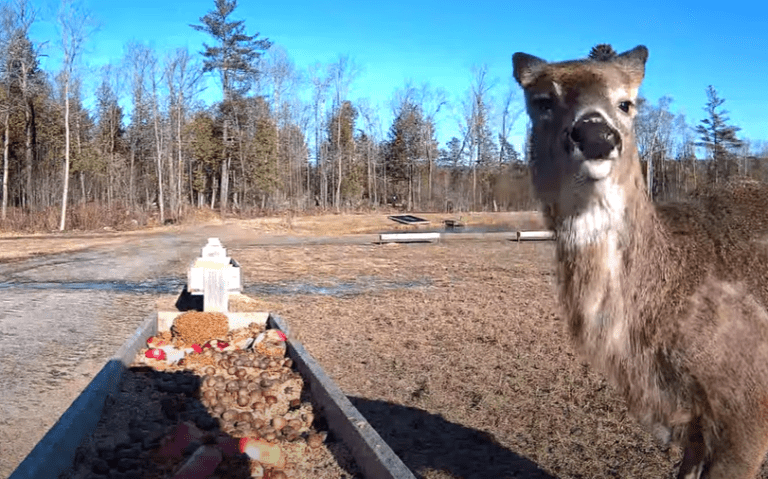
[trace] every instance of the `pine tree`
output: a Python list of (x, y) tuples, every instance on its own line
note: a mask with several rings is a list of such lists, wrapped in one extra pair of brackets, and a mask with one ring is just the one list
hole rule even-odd
[(710, 170), (713, 174), (716, 183), (721, 176), (727, 178), (729, 171), (729, 163), (732, 155), (729, 151), (741, 147), (743, 142), (735, 135), (741, 128), (729, 124), (728, 111), (720, 108), (726, 100), (720, 98), (715, 88), (711, 84), (707, 89), (708, 102), (704, 109), (708, 116), (695, 128), (700, 140), (695, 146), (705, 147), (710, 154), (712, 161)]
[[(244, 21), (228, 19), (237, 6), (237, 0), (215, 0), (215, 8), (199, 19), (203, 25), (189, 25), (194, 29), (208, 34), (215, 39), (216, 45), (204, 44), (203, 60), (203, 71), (207, 73), (216, 71), (220, 74), (223, 96), (223, 111), (231, 111), (233, 95), (241, 95), (248, 91), (254, 78), (258, 72), (257, 61), (272, 44), (268, 39), (258, 39), (259, 33), (249, 35), (245, 33)], [(231, 157), (227, 147), (221, 167), (220, 205), (222, 212), (226, 210), (227, 205)], [(229, 134), (230, 122), (225, 118), (223, 137), (226, 146)]]
[(423, 149), (421, 145), (424, 120), (422, 111), (420, 107), (410, 102), (404, 102), (400, 107), (398, 114), (389, 130), (389, 140), (386, 146), (385, 165), (387, 176), (393, 180), (397, 196), (403, 197), (408, 203), (409, 209), (413, 202), (413, 180), (416, 173), (417, 162)]
[(237, 6), (237, 0), (215, 0), (215, 8), (199, 19), (204, 25), (189, 25), (194, 29), (208, 34), (215, 39), (216, 45), (203, 44), (205, 49), (201, 53), (204, 58), (203, 68), (205, 73), (217, 71), (220, 76), (225, 102), (229, 95), (235, 92), (243, 94), (249, 88), (254, 75), (258, 73), (256, 62), (260, 57), (272, 44), (268, 39), (258, 39), (259, 33), (248, 36), (245, 32), (244, 20), (232, 21), (228, 19)]

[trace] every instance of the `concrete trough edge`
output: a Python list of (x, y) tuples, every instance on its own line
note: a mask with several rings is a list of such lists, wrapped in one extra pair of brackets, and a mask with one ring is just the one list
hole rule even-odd
[[(102, 414), (106, 398), (118, 391), (124, 372), (151, 335), (157, 334), (157, 313), (150, 315), (107, 362), (83, 391), (11, 474), (8, 479), (46, 479), (59, 476), (73, 464), (76, 451), (84, 439), (94, 431)], [(309, 383), (312, 398), (327, 422), (329, 429), (349, 447), (357, 463), (367, 478), (376, 479), (416, 479), (413, 474), (328, 376), (321, 367), (299, 342), (290, 338), (290, 331), (286, 322), (282, 318), (269, 314), (267, 325), (282, 330), (288, 335), (287, 350), (302, 375)]]
[(288, 354), (295, 363), (298, 370), (309, 383), (311, 395), (320, 413), (325, 419), (331, 432), (350, 448), (358, 466), (366, 478), (377, 479), (415, 479), (414, 475), (349, 400), (346, 396), (324, 371), (314, 358), (309, 354), (300, 342), (291, 338), (289, 328), (283, 319), (276, 315), (269, 315), (268, 326), (282, 330), (288, 337), (287, 348)]
[(83, 440), (95, 430), (102, 413), (106, 398), (118, 391), (124, 371), (133, 360), (135, 355), (144, 345), (148, 337), (156, 333), (156, 315), (152, 313), (108, 361), (59, 419), (43, 437), (9, 477), (9, 479), (46, 479), (59, 476), (72, 465), (76, 451)]

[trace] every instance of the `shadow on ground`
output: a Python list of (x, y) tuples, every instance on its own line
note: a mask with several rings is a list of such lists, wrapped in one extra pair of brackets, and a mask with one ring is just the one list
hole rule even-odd
[(490, 434), (447, 421), (443, 417), (415, 408), (385, 402), (354, 397), (349, 397), (350, 401), (363, 415), (407, 466), (418, 478), (424, 478), (430, 469), (449, 473), (452, 477), (464, 479), (512, 478), (555, 479), (535, 463), (498, 444)]

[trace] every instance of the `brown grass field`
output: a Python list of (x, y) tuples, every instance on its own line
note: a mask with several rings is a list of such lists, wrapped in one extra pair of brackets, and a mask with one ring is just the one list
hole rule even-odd
[[(285, 237), (311, 237), (369, 233), (397, 228), (383, 215), (330, 215), (233, 221), (220, 224), (174, 227), (178, 234), (205, 231), (220, 234), (230, 255), (241, 263), (244, 286), (254, 300), (249, 308), (273, 311), (286, 319), (297, 337), (416, 475), (422, 478), (478, 478), (547, 477), (576, 478), (672, 478), (681, 453), (675, 448), (663, 449), (630, 417), (615, 390), (573, 352), (554, 295), (553, 243), (518, 243), (500, 240), (476, 241), (452, 240), (434, 244), (386, 245), (364, 244), (286, 244)], [(40, 242), (3, 238), (0, 260), (126, 241), (135, 233), (40, 237)], [(507, 225), (510, 230), (536, 228), (541, 222), (533, 212), (465, 215), (468, 225)], [(310, 285), (294, 294), (282, 294), (266, 287)], [(435, 222), (448, 215), (422, 215)], [(254, 245), (254, 238), (275, 240)], [(160, 297), (158, 305), (174, 298)]]

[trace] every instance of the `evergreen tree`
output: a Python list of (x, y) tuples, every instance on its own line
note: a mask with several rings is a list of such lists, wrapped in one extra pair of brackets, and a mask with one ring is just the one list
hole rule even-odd
[[(233, 96), (238, 96), (247, 92), (258, 71), (257, 61), (272, 44), (268, 39), (258, 39), (259, 33), (249, 35), (245, 33), (244, 20), (230, 20), (230, 16), (237, 6), (237, 0), (215, 0), (215, 8), (199, 19), (203, 25), (189, 25), (194, 29), (208, 34), (216, 40), (215, 45), (204, 44), (203, 60), (203, 71), (207, 73), (216, 71), (220, 74), (223, 96), (223, 111), (231, 113)], [(229, 149), (225, 146), (224, 159), (221, 165), (220, 206), (223, 212), (227, 206), (231, 157)], [(224, 144), (226, 145), (231, 133), (228, 129), (233, 128), (230, 118), (225, 118), (223, 133)]]
[(407, 101), (402, 104), (389, 132), (389, 140), (386, 146), (385, 166), (387, 175), (395, 185), (395, 194), (405, 198), (410, 205), (413, 199), (413, 178), (416, 173), (416, 162), (423, 150), (421, 146), (424, 118), (420, 107)]
[(221, 133), (217, 126), (215, 119), (207, 111), (198, 111), (187, 127), (187, 133), (190, 138), (190, 151), (193, 158), (191, 169), (191, 190), (196, 194), (198, 207), (202, 207), (205, 202), (206, 191), (210, 191), (213, 196), (213, 189), (209, 187), (209, 178), (213, 178), (215, 170), (218, 166), (222, 150), (221, 139)]
[(465, 144), (458, 138), (454, 136), (446, 143), (446, 149), (441, 151), (441, 157), (438, 159), (441, 166), (454, 170), (460, 168), (462, 164), (466, 162), (466, 151)]
[(736, 135), (740, 128), (729, 124), (728, 111), (721, 108), (725, 100), (720, 98), (715, 88), (711, 84), (707, 89), (708, 102), (704, 109), (707, 115), (696, 128), (696, 132), (701, 140), (695, 146), (705, 147), (709, 153), (712, 159), (710, 171), (716, 183), (720, 177), (727, 178), (732, 155), (731, 150), (741, 147), (743, 142)]
[(203, 25), (189, 25), (194, 29), (208, 34), (215, 39), (216, 45), (203, 44), (205, 49), (201, 53), (204, 58), (203, 69), (206, 73), (215, 71), (219, 73), (225, 102), (232, 92), (245, 93), (258, 70), (257, 61), (261, 56), (272, 44), (268, 39), (258, 39), (259, 33), (248, 36), (245, 32), (244, 20), (233, 21), (228, 19), (237, 6), (237, 0), (215, 0), (215, 8), (199, 19)]
[(344, 100), (338, 109), (333, 113), (328, 126), (329, 150), (336, 156), (340, 158), (340, 170), (336, 172), (341, 177), (336, 180), (341, 184), (339, 191), (340, 196), (339, 201), (346, 200), (356, 201), (360, 199), (363, 189), (363, 182), (362, 172), (355, 156), (355, 125), (358, 115), (358, 111), (349, 100)]
[(500, 153), (499, 157), (502, 164), (509, 164), (518, 163), (522, 162), (522, 158), (515, 148), (503, 135), (499, 134), (498, 136), (500, 148)]

